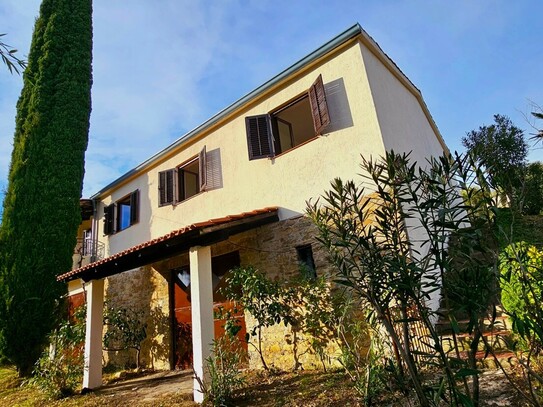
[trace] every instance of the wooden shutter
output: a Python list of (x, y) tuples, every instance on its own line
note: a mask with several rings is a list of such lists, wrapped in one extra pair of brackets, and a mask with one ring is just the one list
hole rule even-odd
[(139, 218), (139, 190), (135, 190), (137, 191), (132, 192), (130, 196), (130, 225), (132, 225), (138, 222)]
[(330, 118), (326, 98), (322, 77), (320, 74), (317, 79), (312, 85), (309, 90), (309, 97), (315, 132), (316, 136), (320, 134), (323, 128), (330, 124)]
[(250, 160), (274, 156), (273, 151), (272, 134), (269, 115), (260, 115), (258, 116), (246, 117), (246, 125), (249, 159)]
[(207, 172), (206, 151), (206, 147), (205, 145), (201, 151), (200, 150), (199, 157), (199, 188), (200, 192), (205, 190), (207, 186)]
[(159, 205), (161, 206), (171, 204), (174, 202), (175, 190), (175, 185), (174, 187), (175, 179), (175, 169), (170, 169), (165, 171), (159, 172), (159, 188), (158, 186), (159, 194)]
[(115, 204), (111, 204), (111, 205), (104, 207), (104, 234), (106, 235), (110, 235), (114, 233), (114, 220)]

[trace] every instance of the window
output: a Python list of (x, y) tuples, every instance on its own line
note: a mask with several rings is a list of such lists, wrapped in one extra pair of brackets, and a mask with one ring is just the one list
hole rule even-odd
[(139, 213), (139, 190), (137, 190), (115, 203), (105, 207), (104, 210), (104, 235), (110, 235), (119, 232), (129, 227), (138, 222)]
[(183, 201), (205, 190), (207, 185), (206, 154), (206, 146), (201, 151), (199, 155), (193, 158), (174, 169), (170, 169), (165, 171), (159, 172), (159, 206), (172, 204)]
[(312, 248), (310, 244), (308, 245), (300, 246), (296, 247), (298, 257), (298, 261), (300, 266), (300, 270), (303, 277), (308, 280), (314, 280), (317, 278), (316, 269), (313, 256)]
[(293, 148), (319, 135), (330, 122), (324, 87), (321, 74), (317, 79), (306, 93), (293, 101), (269, 114), (247, 117), (246, 126), (249, 156), (250, 160), (274, 156)]

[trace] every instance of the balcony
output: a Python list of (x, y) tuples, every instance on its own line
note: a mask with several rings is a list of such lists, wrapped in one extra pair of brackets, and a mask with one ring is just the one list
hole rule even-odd
[(103, 259), (104, 255), (104, 244), (101, 242), (95, 241), (91, 239), (82, 238), (78, 238), (77, 243), (74, 249), (72, 269), (76, 269), (84, 266), (93, 262)]

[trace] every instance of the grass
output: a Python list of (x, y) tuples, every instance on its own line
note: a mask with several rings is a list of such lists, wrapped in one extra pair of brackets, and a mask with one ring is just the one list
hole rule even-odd
[[(359, 400), (351, 384), (344, 374), (339, 372), (330, 373), (312, 372), (292, 372), (270, 375), (260, 371), (248, 371), (247, 376), (247, 385), (241, 390), (237, 392), (233, 405), (240, 406), (257, 406), (261, 407), (290, 406), (335, 406), (340, 404), (345, 407), (359, 405)], [(159, 395), (150, 402), (143, 402), (137, 399), (128, 399), (126, 394), (105, 395), (89, 394), (83, 396), (78, 395), (59, 400), (50, 400), (38, 389), (21, 381), (12, 367), (0, 367), (0, 406), (35, 407), (49, 406), (56, 407), (85, 407), (124, 406), (129, 404), (133, 406), (193, 407), (197, 404), (187, 400), (187, 395), (175, 395), (169, 394)]]
[(77, 395), (59, 400), (51, 400), (37, 388), (26, 383), (18, 378), (16, 370), (10, 367), (2, 366), (0, 369), (0, 406), (27, 407), (96, 407), (125, 406), (129, 404), (134, 407), (137, 406), (144, 406), (149, 407), (154, 406), (171, 407), (175, 406), (182, 407), (194, 407), (196, 404), (191, 401), (187, 400), (187, 395), (179, 394), (167, 394), (162, 396), (158, 396), (151, 402), (139, 402), (136, 400), (128, 400), (126, 394), (116, 394), (112, 396), (98, 395), (93, 393), (85, 395)]

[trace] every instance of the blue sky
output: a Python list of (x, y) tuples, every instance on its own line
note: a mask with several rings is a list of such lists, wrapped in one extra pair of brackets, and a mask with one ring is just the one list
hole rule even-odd
[[(239, 0), (206, 1), (170, 0), (94, 0), (94, 62), (93, 107), (83, 196), (87, 197), (278, 73), (358, 21), (421, 91), (432, 115), (451, 150), (462, 150), (460, 139), (466, 132), (491, 122), (495, 113), (505, 114), (528, 133), (533, 132), (529, 122), (530, 100), (543, 106), (543, 44), (542, 1), (478, 0), (443, 1), (439, 0), (275, 1)], [(17, 48), (22, 56), (28, 53), (34, 21), (38, 13), (40, 0), (2, 0), (0, 4), (0, 33), (6, 33), (5, 42)], [(5, 189), (12, 144), (16, 104), (23, 80), (0, 66), (0, 188)], [(534, 148), (529, 160), (543, 160), (543, 150)]]

